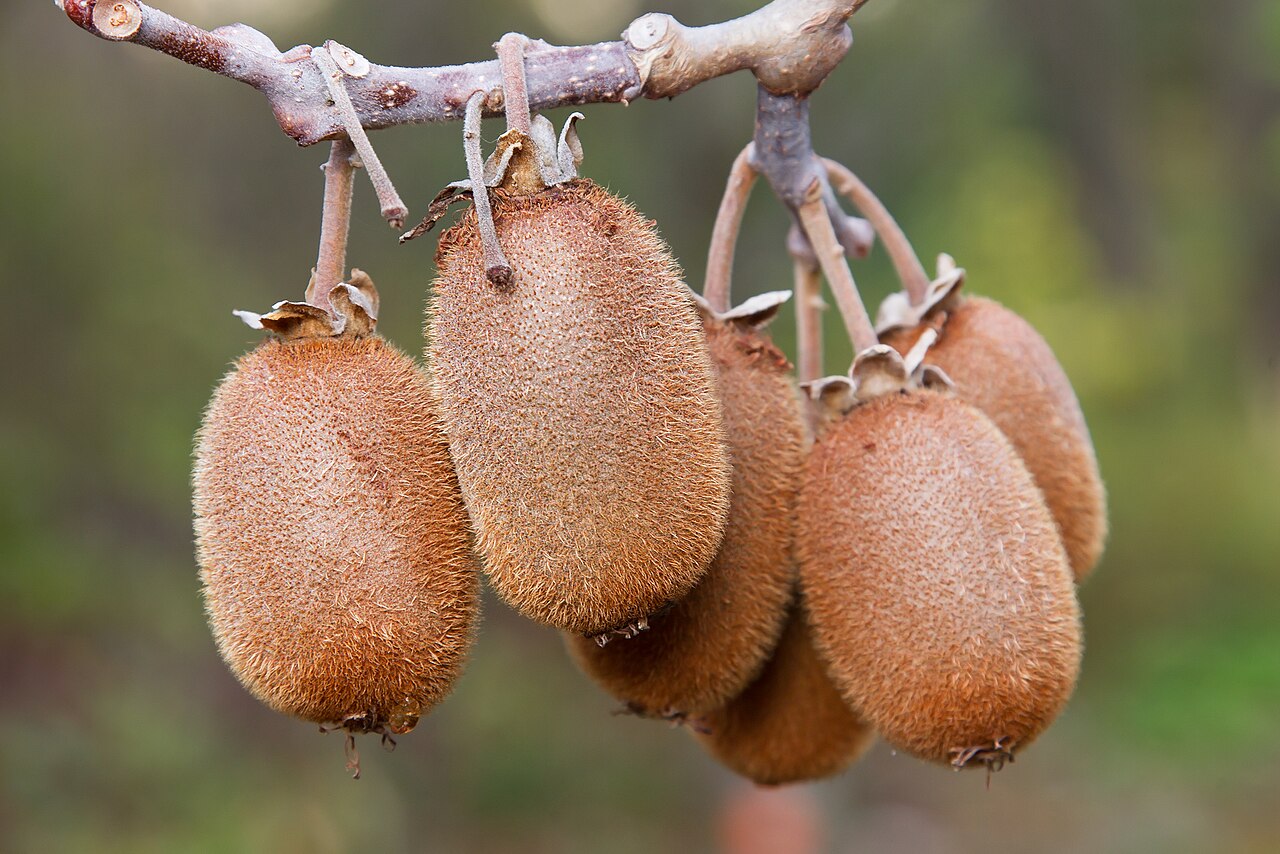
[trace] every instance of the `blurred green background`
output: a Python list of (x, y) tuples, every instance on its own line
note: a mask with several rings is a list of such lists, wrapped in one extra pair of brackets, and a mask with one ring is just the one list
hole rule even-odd
[[(314, 257), (325, 146), (300, 151), (279, 130), (253, 90), (133, 46), (106, 44), (74, 28), (46, 0), (12, 3), (0, 39), (0, 263), (5, 271), (0, 404), (0, 849), (22, 851), (590, 851), (714, 850), (725, 800), (742, 792), (683, 732), (624, 716), (567, 661), (558, 636), (489, 601), (483, 633), (455, 695), (388, 756), (366, 741), (363, 780), (344, 773), (341, 739), (267, 711), (242, 690), (219, 660), (202, 615), (189, 526), (190, 440), (215, 382), (258, 337), (229, 314), (300, 296)], [(1081, 591), (1089, 643), (1078, 693), (1056, 725), (1014, 765), (990, 780), (929, 766), (881, 747), (839, 779), (812, 787), (829, 851), (1280, 851), (1280, 19), (1275, 0), (872, 1), (855, 17), (853, 51), (812, 101), (816, 147), (854, 168), (885, 198), (925, 257), (948, 250), (969, 270), (969, 289), (1001, 299), (1040, 328), (1073, 379), (1092, 429), (1111, 500), (1113, 536), (1099, 572)], [(285, 46), (335, 37), (383, 64), (443, 64), (481, 58), (507, 29), (566, 43), (614, 38), (641, 11), (668, 11), (692, 25), (749, 12), (753, 0), (469, 0), (465, 3), (160, 0), (162, 7), (207, 28), (242, 18)], [(585, 171), (655, 217), (693, 283), (700, 283), (713, 217), (728, 165), (752, 132), (753, 80), (734, 74), (670, 101), (587, 107)], [(383, 334), (416, 353), (435, 239), (397, 246), (361, 176), (349, 258), (380, 284)], [(463, 170), (457, 125), (390, 129), (372, 137), (413, 213)], [(783, 211), (762, 186), (748, 213), (738, 258), (737, 296), (791, 285)], [(879, 251), (853, 268), (872, 307), (896, 285)], [(845, 369), (850, 355), (834, 311), (828, 313), (829, 370)], [(776, 339), (794, 353), (791, 312), (775, 323)]]

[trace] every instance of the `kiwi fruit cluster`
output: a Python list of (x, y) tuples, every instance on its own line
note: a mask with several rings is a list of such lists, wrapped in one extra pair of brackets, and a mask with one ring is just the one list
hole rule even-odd
[(449, 191), (476, 201), (439, 240), (422, 369), (376, 334), (377, 291), (358, 270), (323, 305), (289, 302), (245, 319), (275, 335), (238, 362), (214, 394), (198, 437), (194, 479), (196, 540), (208, 614), (220, 652), (245, 687), (275, 710), (349, 732), (405, 733), (452, 689), (476, 632), (480, 576), (517, 612), (557, 630), (582, 670), (634, 715), (682, 724), (714, 759), (756, 783), (774, 785), (835, 775), (864, 753), (877, 735), (903, 752), (955, 767), (1001, 768), (1051, 724), (1074, 690), (1083, 646), (1075, 586), (1097, 562), (1105, 536), (1105, 502), (1089, 435), (1071, 387), (1048, 347), (1027, 323), (991, 301), (958, 296), (961, 273), (947, 261), (926, 300), (893, 303), (879, 343), (862, 351), (848, 375), (801, 383), (766, 329), (788, 293), (769, 293), (731, 309), (692, 294), (654, 225), (624, 201), (575, 173), (580, 154), (571, 123), (559, 136), (537, 116), (527, 130), (508, 129), (483, 171)]

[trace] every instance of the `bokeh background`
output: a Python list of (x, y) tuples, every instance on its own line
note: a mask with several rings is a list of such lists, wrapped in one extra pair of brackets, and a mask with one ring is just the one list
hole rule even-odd
[[(324, 146), (302, 151), (280, 132), (253, 90), (135, 47), (101, 42), (74, 28), (45, 0), (10, 1), (0, 33), (0, 251), (6, 319), (0, 355), (0, 849), (18, 851), (594, 851), (715, 850), (727, 807), (745, 788), (703, 756), (688, 734), (624, 716), (568, 662), (558, 637), (491, 601), (470, 668), (452, 698), (388, 755), (365, 742), (363, 780), (344, 773), (341, 738), (268, 712), (239, 687), (218, 658), (202, 613), (191, 541), (188, 479), (193, 433), (215, 382), (258, 337), (229, 314), (300, 296), (315, 254)], [(897, 214), (924, 256), (948, 250), (969, 270), (969, 288), (1005, 301), (1041, 329), (1077, 386), (1110, 491), (1113, 537), (1098, 574), (1081, 590), (1088, 643), (1080, 689), (1057, 725), (987, 787), (982, 773), (955, 774), (879, 748), (839, 779), (799, 790), (820, 816), (823, 851), (1280, 851), (1280, 4), (1267, 0), (1029, 3), (1024, 0), (873, 0), (855, 17), (853, 51), (812, 101), (816, 146), (860, 172)], [(614, 38), (636, 14), (656, 9), (697, 25), (749, 12), (754, 0), (554, 0), (346, 3), (329, 0), (160, 0), (163, 8), (208, 28), (243, 18), (285, 46), (335, 37), (385, 64), (442, 64), (486, 57), (491, 42), (511, 28), (563, 43)], [(588, 107), (582, 129), (588, 173), (655, 217), (693, 283), (701, 281), (712, 220), (729, 162), (752, 132), (753, 80), (736, 74), (669, 101)], [(383, 294), (382, 332), (416, 353), (435, 239), (397, 246), (361, 176), (349, 260), (371, 271)], [(463, 171), (457, 125), (390, 129), (372, 137), (413, 212)], [(737, 295), (790, 286), (783, 211), (762, 186), (749, 209), (738, 259)], [(871, 305), (897, 286), (880, 252), (853, 268)], [(845, 369), (850, 355), (834, 312), (828, 314), (828, 369)], [(774, 327), (780, 344), (795, 352), (790, 311)]]

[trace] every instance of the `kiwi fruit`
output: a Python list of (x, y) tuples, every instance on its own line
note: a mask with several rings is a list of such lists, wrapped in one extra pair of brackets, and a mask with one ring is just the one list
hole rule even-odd
[(508, 172), (490, 192), (496, 236), (509, 268), (499, 278), (485, 261), (482, 229), (473, 206), (441, 237), (436, 258), (438, 273), (428, 310), (427, 345), (436, 395), (484, 569), (496, 592), (524, 616), (584, 636), (635, 631), (649, 616), (684, 596), (705, 573), (719, 546), (729, 505), (730, 468), (711, 364), (696, 311), (674, 260), (649, 219), (590, 180), (574, 179), (543, 187), (537, 178), (535, 141), (512, 129), (505, 136)]
[(759, 677), (727, 705), (703, 717), (694, 731), (699, 741), (717, 760), (735, 772), (762, 785), (775, 785), (824, 778), (840, 772), (863, 754), (874, 740), (874, 731), (850, 707), (827, 675), (827, 670), (814, 645), (804, 607), (798, 603), (792, 608), (778, 646)]
[(760, 309), (748, 303), (727, 315), (718, 315), (703, 303), (703, 324), (715, 371), (733, 469), (731, 506), (723, 542), (708, 572), (691, 592), (666, 612), (651, 618), (649, 630), (628, 641), (601, 646), (588, 637), (568, 636), (567, 641), (579, 664), (594, 680), (638, 714), (677, 720), (715, 710), (742, 691), (762, 668), (781, 634), (794, 577), (792, 547), (795, 502), (806, 453), (807, 432), (790, 364), (763, 329), (786, 295)]
[(927, 361), (945, 371), (956, 384), (956, 393), (989, 416), (1011, 441), (1039, 486), (1059, 528), (1076, 581), (1081, 583), (1094, 569), (1104, 549), (1108, 529), (1105, 493), (1091, 437), (1073, 388), (1047, 343), (1026, 320), (993, 300), (953, 293), (930, 310), (919, 325), (893, 328), (881, 334), (881, 341), (906, 354), (926, 329), (936, 329), (938, 338), (928, 351)]
[(340, 284), (330, 299), (349, 314), (338, 323), (313, 305), (283, 303), (267, 316), (248, 315), (254, 324), (279, 331), (285, 340), (269, 339), (240, 359), (215, 391), (198, 434), (193, 480), (196, 542), (205, 603), (218, 648), (235, 675), (259, 700), (286, 714), (355, 731), (406, 732), (452, 689), (472, 640), (479, 610), (478, 577), (465, 511), (425, 374), (405, 355), (374, 334), (353, 287)]
[(802, 586), (819, 648), (843, 697), (891, 744), (916, 756), (961, 767), (975, 763), (996, 768), (1035, 738), (1059, 713), (1074, 689), (1082, 650), (1080, 615), (1069, 565), (1057, 528), (1026, 466), (1000, 429), (978, 409), (946, 391), (903, 387), (861, 401), (829, 422), (816, 440), (799, 500), (797, 549)]

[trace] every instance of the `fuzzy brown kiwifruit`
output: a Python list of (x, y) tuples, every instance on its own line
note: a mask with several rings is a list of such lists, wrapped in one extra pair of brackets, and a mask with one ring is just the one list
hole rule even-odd
[(989, 299), (955, 293), (933, 308), (919, 325), (889, 329), (880, 339), (905, 355), (926, 329), (936, 329), (939, 337), (928, 351), (927, 361), (945, 371), (955, 381), (957, 394), (986, 413), (1011, 441), (1033, 475), (1059, 527), (1077, 583), (1082, 582), (1095, 567), (1103, 551), (1107, 534), (1106, 497), (1089, 431), (1071, 383), (1047, 343), (1030, 324), (1014, 312)]
[(794, 605), (775, 652), (758, 678), (724, 707), (702, 717), (694, 731), (700, 742), (716, 759), (739, 774), (761, 784), (773, 785), (824, 778), (840, 772), (863, 754), (874, 740), (874, 731), (848, 705), (827, 674), (827, 668), (817, 652), (802, 604)]
[(723, 542), (709, 570), (695, 588), (668, 611), (651, 619), (649, 630), (629, 640), (600, 646), (592, 638), (566, 637), (576, 660), (590, 676), (637, 714), (677, 720), (710, 712), (738, 694), (760, 672), (782, 630), (795, 572), (791, 552), (796, 497), (803, 468), (807, 437), (799, 398), (786, 357), (773, 344), (762, 327), (781, 302), (773, 302), (762, 316), (718, 317), (705, 307), (703, 322), (713, 362), (733, 466), (731, 506)]
[(531, 193), (501, 188), (490, 191), (498, 240), (514, 275), (497, 285), (488, 278), (474, 208), (441, 237), (437, 257), (439, 272), (429, 310), (428, 351), (446, 432), (487, 575), (497, 592), (523, 615), (567, 631), (591, 636), (625, 629), (685, 595), (705, 572), (719, 546), (729, 502), (729, 464), (709, 356), (693, 304), (673, 259), (652, 225), (629, 205), (588, 180), (572, 180)]
[(981, 411), (947, 392), (915, 389), (891, 392), (859, 404), (828, 426), (815, 443), (799, 502), (797, 551), (803, 588), (817, 643), (844, 698), (893, 745), (920, 757), (961, 767), (975, 763), (996, 767), (1036, 737), (1057, 715), (1074, 689), (1081, 653), (1080, 615), (1069, 565), (1055, 524), (1029, 472), (1002, 432)]
[(196, 540), (206, 607), (219, 650), (234, 673), (254, 695), (279, 712), (356, 731), (406, 732), (451, 690), (472, 640), (479, 610), (478, 576), (465, 512), (425, 375), (408, 357), (377, 336), (306, 334), (330, 323), (323, 310), (294, 303), (292, 340), (268, 340), (240, 359), (215, 392), (199, 432), (193, 480)]

